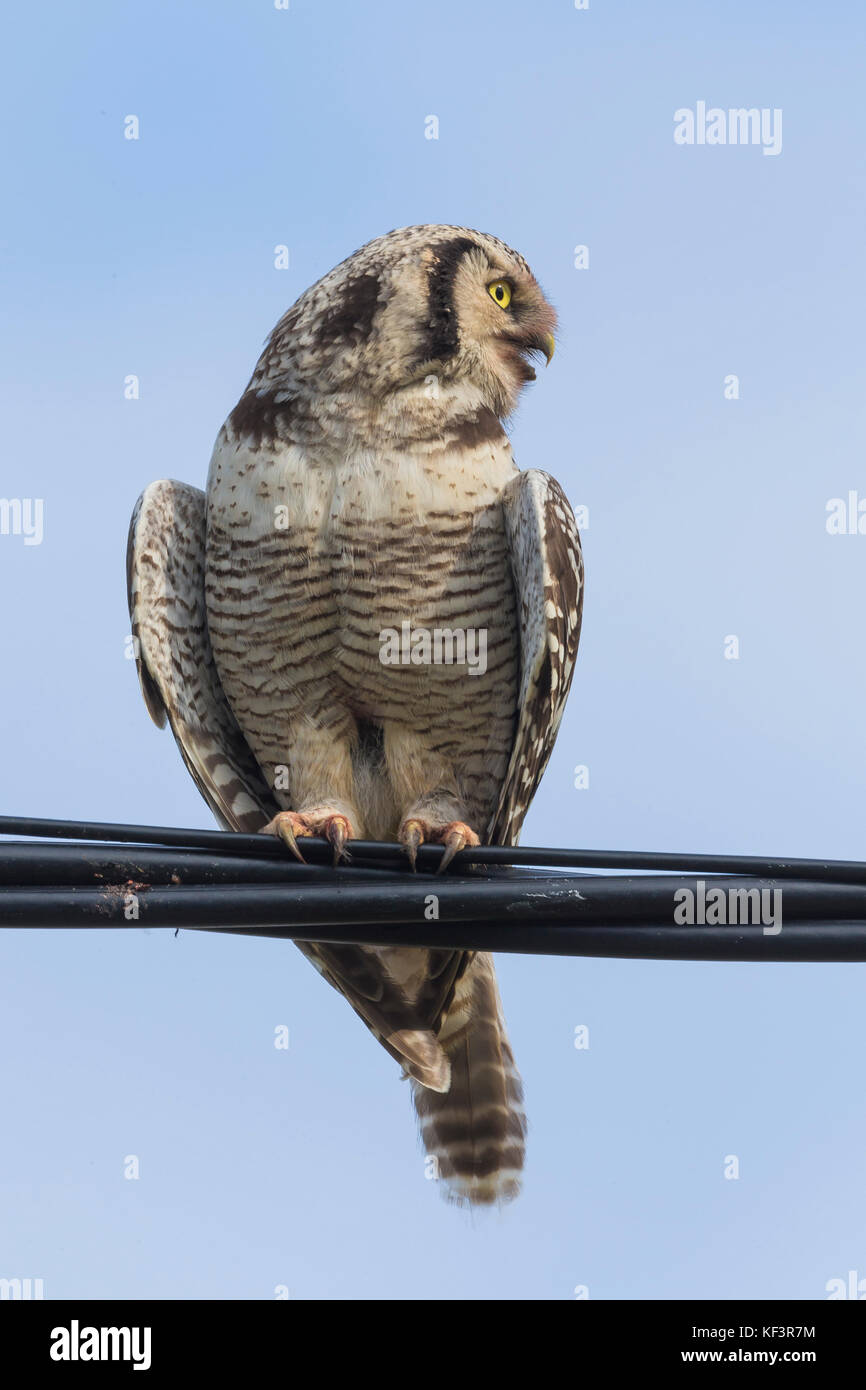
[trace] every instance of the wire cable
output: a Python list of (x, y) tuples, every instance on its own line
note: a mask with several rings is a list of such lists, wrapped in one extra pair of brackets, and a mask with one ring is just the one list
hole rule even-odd
[[(331, 866), (332, 846), (309, 838), (301, 843), (311, 863), (298, 863), (274, 837), (99, 822), (0, 817), (0, 833), (31, 836), (27, 841), (0, 841), (0, 921), (4, 927), (37, 929), (163, 927), (254, 934), (305, 941), (437, 947), (542, 954), (705, 960), (866, 961), (866, 865), (854, 862), (662, 853), (485, 847), (462, 852), (443, 875), (433, 873), (444, 851), (436, 845), (419, 858), (421, 872), (413, 873), (399, 845), (351, 841), (352, 863)], [(588, 873), (589, 868), (640, 871)]]

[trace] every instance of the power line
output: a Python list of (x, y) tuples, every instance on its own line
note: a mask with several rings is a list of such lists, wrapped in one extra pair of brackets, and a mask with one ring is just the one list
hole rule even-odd
[[(832, 882), (866, 884), (866, 862), (851, 861), (639, 851), (492, 846), (483, 846), (457, 854), (452, 862), (455, 869), (469, 864), (522, 867), (622, 869), (741, 874), (802, 878)], [(286, 849), (275, 837), (220, 831), (25, 817), (0, 816), (0, 835), (17, 835), (101, 842), (132, 843), (191, 849), (212, 849), (218, 853), (284, 859)], [(409, 870), (405, 854), (397, 844), (355, 840), (350, 845), (353, 862), (388, 862)], [(325, 840), (306, 838), (302, 841), (304, 857), (311, 863), (330, 864), (333, 850)], [(418, 866), (435, 869), (444, 852), (442, 846), (424, 845), (418, 851)]]
[[(159, 927), (235, 932), (301, 940), (477, 949), (538, 954), (714, 960), (866, 961), (866, 867), (863, 863), (725, 856), (494, 847), (465, 851), (442, 877), (433, 874), (442, 847), (428, 847), (414, 875), (398, 845), (352, 841), (352, 863), (332, 868), (330, 844), (305, 838), (302, 849), (311, 862), (301, 865), (273, 838), (164, 827), (0, 817), (0, 833), (46, 838), (0, 842), (0, 920), (4, 926), (49, 929)], [(656, 870), (652, 873), (555, 872), (564, 867)]]

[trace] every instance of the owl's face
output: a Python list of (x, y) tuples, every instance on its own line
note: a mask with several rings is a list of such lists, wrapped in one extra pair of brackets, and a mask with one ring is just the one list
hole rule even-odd
[(464, 244), (459, 238), (449, 256), (432, 250), (434, 312), (437, 295), (447, 306), (446, 328), (441, 345), (443, 362), (479, 385), (498, 415), (508, 414), (514, 407), (523, 384), (536, 378), (532, 358), (541, 354), (549, 361), (553, 353), (556, 316), (527, 265), (520, 256), (492, 238), (476, 234)]
[(298, 382), (321, 393), (362, 392), (380, 400), (440, 381), (445, 394), (459, 392), (505, 417), (513, 410), (522, 386), (534, 378), (533, 356), (552, 357), (556, 316), (524, 259), (496, 238), (469, 229), (446, 226), (421, 226), (396, 230), (367, 244), (306, 291), (278, 324), (260, 363), (268, 377)]

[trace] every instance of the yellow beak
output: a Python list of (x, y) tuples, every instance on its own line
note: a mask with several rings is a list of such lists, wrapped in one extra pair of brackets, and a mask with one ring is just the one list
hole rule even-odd
[(546, 363), (548, 366), (554, 355), (555, 349), (555, 340), (551, 332), (545, 336), (545, 343), (544, 350), (546, 359)]

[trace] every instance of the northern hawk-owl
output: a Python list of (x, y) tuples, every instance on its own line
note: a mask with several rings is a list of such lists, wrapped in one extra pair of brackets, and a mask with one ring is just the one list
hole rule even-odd
[[(167, 719), (200, 791), (224, 828), (277, 833), (295, 854), (304, 835), (326, 836), (340, 859), (352, 838), (399, 840), (413, 863), (423, 841), (444, 844), (444, 859), (480, 842), (513, 846), (552, 749), (572, 676), (580, 628), (583, 572), (579, 539), (571, 509), (556, 480), (541, 471), (518, 472), (503, 424), (533, 373), (531, 357), (552, 355), (555, 315), (524, 259), (499, 240), (466, 228), (434, 225), (398, 229), (365, 245), (306, 291), (275, 326), (246, 389), (217, 436), (205, 493), (174, 480), (151, 483), (135, 507), (129, 541), (129, 605), (145, 702), (160, 727)], [(302, 951), (352, 1006), (410, 1079), (424, 1143), (452, 1197), (481, 1204), (509, 1198), (518, 1192), (526, 1129), (521, 1084), (508, 1040), (491, 956), (446, 949), (301, 944)]]

